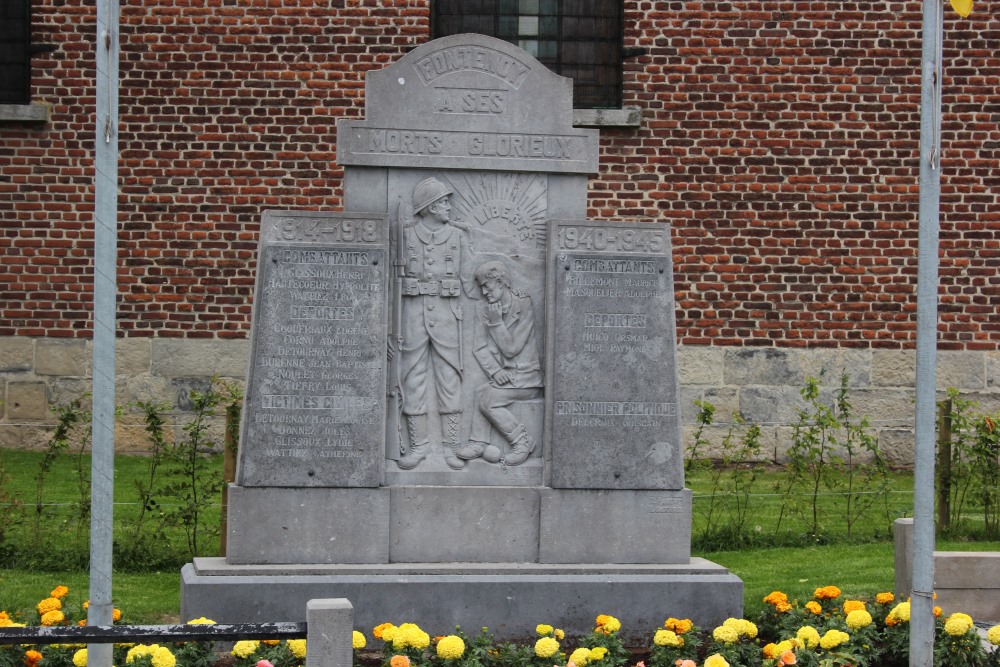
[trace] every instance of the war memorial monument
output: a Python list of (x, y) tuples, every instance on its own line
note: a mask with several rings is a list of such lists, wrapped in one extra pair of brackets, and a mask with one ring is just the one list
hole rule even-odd
[(337, 159), (344, 167), (344, 212), (268, 211), (262, 219), (247, 386), (236, 483), (230, 487), (226, 558), (197, 558), (182, 571), (182, 618), (206, 615), (219, 622), (302, 621), (309, 598), (349, 598), (359, 627), (411, 621), (436, 632), (487, 627), (501, 637), (529, 636), (538, 622), (557, 623), (568, 632), (587, 632), (600, 612), (620, 617), (625, 634), (644, 637), (668, 615), (687, 616), (707, 626), (742, 613), (742, 582), (722, 566), (690, 556), (691, 492), (684, 487), (669, 226), (655, 221), (615, 222), (586, 219), (587, 176), (598, 172), (598, 131), (572, 126), (572, 84), (509, 43), (478, 35), (458, 35), (425, 43), (385, 69), (367, 74), (365, 120), (342, 119), (337, 126)]

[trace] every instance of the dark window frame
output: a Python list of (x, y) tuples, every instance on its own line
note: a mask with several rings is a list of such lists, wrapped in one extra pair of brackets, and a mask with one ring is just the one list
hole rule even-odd
[(30, 103), (31, 87), (31, 57), (34, 53), (31, 42), (31, 0), (0, 0), (0, 105), (25, 105)]
[[(431, 2), (431, 36), (435, 38), (465, 32), (475, 32), (490, 35), (518, 45), (523, 35), (510, 33), (511, 20), (519, 23), (520, 17), (556, 17), (556, 40), (555, 56), (536, 55), (537, 59), (555, 72), (574, 79), (574, 108), (621, 109), (623, 100), (624, 42), (624, 7), (619, 0), (537, 0), (539, 5), (557, 5), (556, 14), (538, 13), (523, 13), (518, 9), (523, 3), (519, 0), (436, 0)], [(600, 21), (614, 23), (612, 30), (588, 40), (567, 35), (568, 27), (575, 22), (580, 26), (588, 20), (595, 20), (595, 34)], [(582, 12), (588, 8), (602, 7), (602, 17), (589, 16)], [(573, 62), (572, 54), (575, 50), (583, 62)], [(582, 35), (587, 29), (579, 27), (577, 35)], [(590, 56), (598, 56), (590, 62), (585, 61)]]

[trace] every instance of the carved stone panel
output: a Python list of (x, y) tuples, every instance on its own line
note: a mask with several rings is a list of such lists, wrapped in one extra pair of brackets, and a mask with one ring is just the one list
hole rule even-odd
[(668, 225), (559, 220), (551, 225), (548, 267), (549, 294), (552, 301), (552, 361), (547, 406), (550, 413), (551, 483), (554, 488), (605, 489), (679, 489), (684, 487), (678, 411), (678, 386), (675, 359), (674, 295)]
[(389, 484), (476, 485), (539, 485), (543, 482), (544, 368), (544, 251), (546, 246), (548, 178), (539, 174), (469, 171), (390, 170), (387, 180), (392, 258), (390, 338), (385, 481)]
[(339, 119), (337, 128), (338, 162), (344, 165), (537, 172), (585, 174), (597, 172), (598, 132), (572, 126), (572, 79), (557, 75), (524, 51), (504, 41), (481, 35), (462, 34), (438, 39), (418, 47), (389, 67), (366, 75), (365, 120)]
[(387, 227), (384, 217), (362, 215), (287, 211), (267, 211), (263, 217), (253, 316), (251, 359), (243, 418), (237, 483), (246, 486), (321, 487), (378, 487), (382, 478), (385, 402)]

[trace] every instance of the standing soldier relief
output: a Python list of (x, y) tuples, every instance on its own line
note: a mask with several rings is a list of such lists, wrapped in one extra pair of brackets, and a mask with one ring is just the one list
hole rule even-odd
[(434, 389), (441, 421), (442, 445), (448, 466), (456, 470), (464, 467), (464, 461), (457, 457), (462, 410), (461, 393), (463, 370), (462, 333), (463, 308), (459, 298), (463, 292), (475, 298), (475, 282), (462, 274), (463, 266), (469, 266), (471, 253), (466, 229), (450, 220), (451, 205), (449, 198), (454, 191), (435, 178), (427, 178), (416, 185), (411, 196), (416, 223), (403, 228), (400, 259), (403, 263), (400, 369), (402, 404), (410, 446), (397, 462), (403, 470), (413, 469), (429, 455), (428, 408), (429, 377), (433, 377)]

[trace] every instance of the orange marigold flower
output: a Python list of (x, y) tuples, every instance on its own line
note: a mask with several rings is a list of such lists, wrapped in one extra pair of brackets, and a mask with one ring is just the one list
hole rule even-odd
[(29, 650), (25, 652), (24, 659), (25, 664), (32, 667), (40, 661), (44, 657), (41, 653), (35, 650)]
[(855, 600), (849, 600), (844, 603), (843, 608), (845, 614), (849, 614), (850, 612), (860, 610), (866, 610), (866, 605), (863, 601)]
[(786, 603), (780, 603), (775, 606), (775, 610), (779, 613), (785, 613), (791, 611), (793, 607), (790, 603), (784, 602)]
[(42, 625), (47, 626), (53, 626), (62, 624), (65, 620), (64, 614), (58, 610), (52, 610), (42, 615), (40, 620)]
[(933, 614), (935, 618), (941, 617), (943, 612), (941, 607), (936, 605), (933, 609)]
[(666, 620), (664, 624), (665, 629), (672, 631), (679, 635), (689, 632), (693, 627), (693, 622), (689, 619), (679, 619), (671, 617)]
[(410, 661), (408, 657), (404, 655), (393, 655), (390, 661), (390, 667), (410, 667)]
[(786, 594), (780, 591), (774, 591), (763, 598), (763, 602), (770, 604), (777, 607), (781, 604), (788, 604), (788, 599)]
[(774, 659), (777, 655), (777, 647), (775, 643), (767, 643), (762, 649), (762, 654), (765, 659)]
[(264, 640), (260, 640), (262, 644), (269, 646), (276, 646), (280, 644), (280, 640), (272, 640), (262, 639)]
[(876, 595), (876, 602), (880, 604), (889, 604), (895, 601), (895, 597), (893, 593), (889, 592), (884, 592)]
[(812, 613), (818, 615), (822, 613), (822, 608), (820, 604), (814, 601), (810, 601), (805, 604), (805, 608)]
[(377, 626), (373, 629), (373, 636), (377, 639), (381, 640), (383, 635), (384, 630), (390, 627), (394, 627), (392, 623), (384, 623)]
[(841, 595), (841, 590), (835, 586), (824, 586), (826, 587), (817, 588), (814, 594), (815, 598), (820, 600), (829, 599), (835, 599)]
[(596, 623), (598, 626), (602, 626), (608, 623), (611, 618), (609, 615), (600, 614), (596, 618)]
[(116, 622), (122, 619), (122, 614), (121, 610), (117, 608), (113, 608), (113, 615), (112, 613), (113, 622)]
[(36, 608), (37, 612), (41, 616), (51, 611), (62, 609), (62, 603), (58, 598), (50, 597), (39, 602)]
[(797, 662), (794, 652), (790, 650), (786, 650), (781, 654), (779, 661), (779, 667), (783, 665), (795, 665)]
[(50, 592), (50, 597), (57, 598), (61, 598), (65, 596), (69, 592), (69, 588), (62, 585), (58, 585), (54, 590)]
[(890, 614), (886, 617), (885, 622), (887, 626), (892, 627), (898, 625), (901, 621), (897, 620), (895, 617)]

